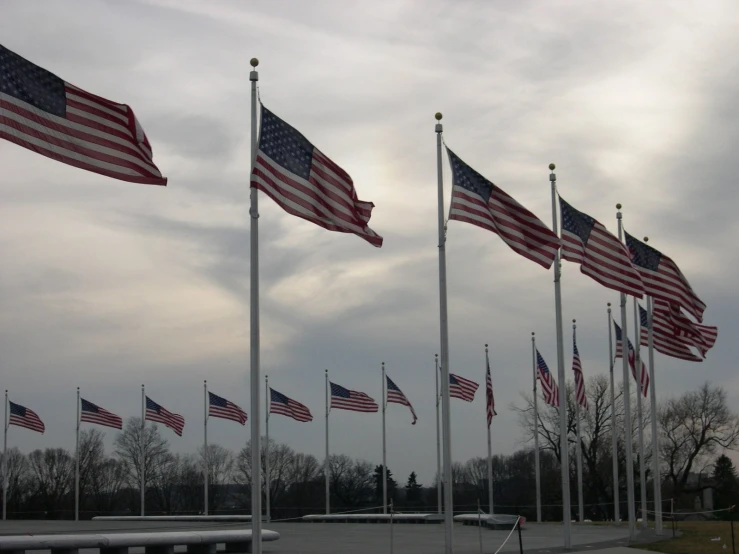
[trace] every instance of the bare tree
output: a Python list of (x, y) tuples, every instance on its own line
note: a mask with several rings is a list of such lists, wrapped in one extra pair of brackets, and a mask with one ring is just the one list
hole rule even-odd
[[(15, 511), (20, 511), (22, 504), (28, 495), (31, 486), (30, 482), (30, 466), (27, 458), (16, 446), (7, 451), (7, 482), (8, 486), (7, 497), (7, 508), (9, 513)], [(3, 460), (0, 452), (0, 467), (2, 467)]]
[(83, 511), (86, 500), (90, 492), (91, 482), (95, 478), (95, 474), (105, 462), (106, 458), (103, 440), (104, 434), (96, 429), (88, 429), (80, 432), (79, 443), (79, 450), (78, 454), (80, 459), (79, 482), (80, 508)]
[[(127, 478), (130, 488), (140, 488), (141, 466), (142, 436), (141, 417), (132, 417), (127, 420), (122, 432), (115, 439), (115, 452), (127, 469)], [(144, 454), (146, 471), (145, 475), (146, 481), (145, 485), (148, 487), (158, 466), (166, 460), (169, 454), (169, 446), (167, 440), (162, 438), (157, 427), (150, 423), (143, 431)]]
[[(226, 486), (231, 483), (233, 477), (234, 465), (235, 462), (233, 453), (229, 450), (217, 444), (208, 444), (208, 450), (207, 461), (209, 509), (214, 512), (218, 510), (226, 499)], [(204, 453), (203, 447), (199, 447), (199, 454), (201, 467), (203, 463)]]
[(329, 460), (329, 466), (331, 491), (344, 506), (357, 506), (368, 503), (373, 498), (374, 490), (374, 465), (364, 460), (355, 460), (345, 455), (330, 455)]
[(92, 510), (96, 512), (108, 513), (114, 511), (120, 503), (121, 498), (120, 493), (128, 477), (128, 470), (124, 462), (111, 458), (107, 458), (90, 474), (87, 483), (88, 498), (91, 505)]
[(33, 494), (39, 501), (44, 510), (48, 512), (57, 513), (64, 509), (66, 500), (70, 499), (73, 488), (74, 470), (75, 460), (66, 450), (59, 448), (54, 449), (50, 448), (45, 450), (35, 450), (28, 457), (31, 475), (31, 483)]
[(689, 486), (690, 473), (696, 473), (700, 476), (709, 466), (715, 453), (720, 449), (734, 449), (739, 441), (739, 417), (730, 411), (725, 390), (721, 386), (713, 387), (707, 382), (698, 391), (688, 392), (677, 398), (671, 399), (661, 406), (658, 412), (658, 419), (661, 433), (660, 446), (662, 460), (667, 467), (667, 479), (671, 482), (675, 496), (704, 488), (700, 484), (694, 488)]

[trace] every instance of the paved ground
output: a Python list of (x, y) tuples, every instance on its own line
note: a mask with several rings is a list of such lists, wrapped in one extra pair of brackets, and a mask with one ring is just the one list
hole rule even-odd
[[(270, 554), (381, 554), (390, 551), (390, 526), (386, 524), (268, 523), (263, 527), (281, 533), (280, 541), (264, 543), (263, 551)], [(244, 528), (243, 524), (190, 523), (86, 521), (77, 523), (69, 521), (0, 521), (0, 535), (114, 532), (146, 532), (213, 529), (235, 529)], [(444, 550), (444, 530), (441, 524), (399, 524), (393, 526), (394, 552), (401, 554), (442, 554)], [(573, 525), (573, 548), (570, 552), (598, 552), (604, 548), (627, 546), (627, 530), (623, 527), (587, 525)], [(522, 533), (524, 551), (528, 554), (551, 554), (563, 552), (561, 526), (554, 524), (527, 524)], [(476, 527), (455, 525), (455, 554), (479, 554), (479, 532)], [(505, 542), (509, 532), (482, 529), (483, 552), (492, 554)], [(501, 552), (519, 552), (518, 536), (515, 531)], [(616, 550), (605, 550), (608, 554), (638, 554), (638, 550)], [(132, 549), (133, 554), (144, 549)]]

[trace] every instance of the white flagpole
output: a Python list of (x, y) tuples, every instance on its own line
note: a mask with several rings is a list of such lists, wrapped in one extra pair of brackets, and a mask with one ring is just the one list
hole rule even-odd
[(271, 493), (270, 488), (271, 484), (269, 458), (269, 426), (270, 404), (271, 397), (270, 397), (268, 381), (268, 376), (265, 374), (265, 440), (264, 451), (265, 457), (265, 477), (266, 481), (265, 488), (265, 505), (266, 521), (270, 523), (271, 517)]
[(7, 470), (8, 466), (7, 461), (7, 443), (8, 421), (8, 391), (6, 388), (5, 393), (4, 416), (5, 416), (4, 429), (4, 438), (3, 461), (3, 501), (2, 512), (3, 520), (7, 520), (7, 490), (9, 482), (7, 474)]
[(383, 514), (387, 514), (387, 507), (388, 503), (387, 492), (387, 477), (386, 444), (386, 408), (387, 404), (386, 399), (386, 376), (385, 363), (382, 361), (382, 388), (381, 392), (382, 404), (382, 474), (383, 484), (382, 488), (383, 492)]
[[(488, 489), (488, 497), (489, 515), (493, 515), (494, 511), (493, 496), (493, 484), (492, 461), (491, 436), (491, 425), (487, 425), (487, 465)], [(489, 366), (489, 361), (488, 344), (485, 344), (486, 369), (485, 372), (485, 382), (487, 388), (487, 373)], [(487, 401), (486, 403), (486, 425), (487, 423)]]
[(539, 445), (538, 422), (538, 409), (537, 386), (537, 365), (535, 339), (535, 333), (531, 332), (532, 350), (533, 389), (534, 415), (534, 422), (535, 426), (534, 433), (535, 476), (536, 492), (536, 504), (537, 522), (541, 523), (542, 518), (541, 513), (541, 498), (540, 475), (540, 458)]
[(329, 454), (329, 414), (330, 410), (329, 399), (329, 388), (328, 371), (326, 368), (325, 373), (325, 460), (324, 464), (325, 482), (325, 507), (326, 515), (330, 514), (330, 496), (329, 479), (330, 475)]
[[(580, 406), (577, 396), (577, 384), (576, 386), (575, 404), (576, 414), (576, 438), (577, 442), (576, 447), (576, 460), (578, 487), (578, 518), (580, 523), (584, 523), (584, 503), (583, 480), (582, 450), (581, 429)], [(576, 338), (576, 320), (573, 318), (573, 345)]]
[(441, 457), (440, 424), (439, 418), (440, 404), (439, 377), (439, 365), (438, 354), (435, 354), (435, 371), (436, 393), (436, 435), (437, 457), (437, 510), (438, 514), (442, 514), (442, 480)]
[[(569, 459), (567, 428), (567, 413), (566, 380), (564, 364), (563, 326), (562, 315), (561, 284), (560, 250), (557, 249), (554, 265), (555, 309), (557, 348), (558, 379), (560, 384), (559, 389), (560, 450), (561, 454), (561, 471), (563, 514), (564, 545), (565, 549), (571, 548), (571, 529)], [(555, 164), (549, 164), (552, 199), (553, 232), (560, 237), (557, 218), (557, 196), (555, 168)]]
[(643, 391), (640, 346), (641, 330), (637, 299), (634, 296), (633, 300), (635, 333), (635, 360), (637, 387), (637, 415), (639, 456), (640, 488), (642, 520), (641, 525), (643, 529), (647, 529), (647, 491), (646, 478), (644, 437), (643, 422), (642, 397)]
[(619, 479), (618, 465), (617, 444), (618, 427), (616, 420), (615, 395), (614, 370), (613, 342), (612, 337), (612, 328), (611, 304), (609, 301), (607, 309), (609, 344), (610, 391), (611, 399), (611, 419), (612, 453), (613, 483), (614, 517), (614, 523), (620, 525)]
[(76, 456), (75, 471), (75, 521), (79, 521), (79, 488), (80, 468), (79, 445), (80, 419), (80, 390), (77, 386), (76, 413)]
[[(259, 295), (258, 205), (258, 189), (250, 188), (250, 213), (251, 219), (250, 236), (250, 376), (251, 410), (253, 416), (251, 421), (252, 473), (252, 487), (251, 502), (252, 550), (253, 554), (261, 554), (262, 548), (261, 466), (260, 401), (260, 328)], [(252, 58), (250, 62), (252, 69), (250, 73), (251, 93), (251, 168), (253, 171), (257, 148), (257, 91), (258, 73), (256, 69), (259, 63), (258, 58)]]
[(141, 472), (140, 495), (140, 514), (143, 518), (145, 514), (145, 461), (146, 463), (145, 454), (145, 388), (143, 383), (141, 388), (142, 400), (141, 427), (140, 447), (141, 453), (140, 466)]
[[(633, 448), (631, 426), (630, 381), (628, 357), (628, 337), (627, 329), (626, 296), (622, 291), (620, 297), (622, 345), (623, 391), (624, 413), (624, 426), (627, 480), (626, 486), (627, 490), (627, 503), (629, 534), (630, 540), (634, 540), (636, 533), (635, 525), (634, 484), (633, 459)], [(616, 205), (617, 215), (619, 240), (623, 241), (623, 229), (621, 207), (620, 203)]]
[(435, 128), (437, 139), (437, 174), (438, 196), (438, 226), (440, 317), (442, 415), (443, 455), (444, 466), (443, 470), (444, 498), (445, 554), (453, 554), (453, 494), (451, 465), (452, 463), (449, 379), (448, 324), (447, 305), (446, 260), (445, 246), (446, 236), (443, 181), (442, 160), (442, 137), (443, 127), (441, 123), (442, 113), (436, 113), (435, 117), (437, 121)]
[[(662, 511), (661, 480), (659, 464), (659, 437), (657, 429), (657, 406), (655, 384), (654, 353), (653, 344), (653, 300), (651, 296), (647, 297), (648, 313), (648, 347), (650, 382), (651, 428), (652, 436), (652, 464), (654, 492), (655, 512), (655, 533), (662, 536)], [(649, 238), (645, 237), (645, 243)]]
[(204, 515), (209, 515), (209, 458), (207, 434), (208, 416), (208, 399), (207, 380), (204, 380), (204, 444), (203, 457), (204, 489)]

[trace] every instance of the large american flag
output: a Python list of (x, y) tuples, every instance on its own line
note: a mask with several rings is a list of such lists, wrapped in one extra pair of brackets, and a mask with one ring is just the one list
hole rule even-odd
[(487, 361), (486, 364), (487, 365), (486, 372), (486, 406), (487, 424), (489, 428), (493, 417), (497, 414), (495, 410), (495, 405), (489, 361)]
[(247, 419), (247, 414), (242, 408), (226, 399), (215, 394), (209, 391), (209, 416), (235, 421), (245, 426)]
[(479, 384), (475, 382), (450, 373), (449, 376), (449, 385), (450, 397), (458, 398), (469, 402), (473, 402), (476, 391), (479, 387)]
[(582, 273), (589, 276), (603, 286), (641, 298), (644, 290), (642, 280), (638, 271), (632, 264), (628, 251), (625, 246), (600, 223), (588, 215), (577, 210), (560, 197), (560, 204), (562, 228), (562, 255), (563, 259), (580, 264)]
[(686, 343), (697, 348), (705, 358), (707, 351), (713, 347), (717, 339), (718, 331), (716, 326), (711, 326), (692, 322), (681, 310), (677, 304), (655, 299), (654, 304), (654, 314), (659, 313), (664, 319), (668, 320), (673, 329), (673, 332)]
[(383, 239), (368, 227), (374, 203), (359, 200), (351, 177), (342, 169), (311, 144), (302, 134), (267, 109), (262, 105), (260, 137), (256, 159), (251, 178), (251, 187), (263, 191), (287, 212), (312, 222), (328, 230), (355, 234), (377, 247), (382, 246)]
[(408, 407), (409, 408), (413, 418), (412, 424), (415, 425), (417, 421), (417, 417), (414, 409), (408, 399), (395, 383), (386, 374), (387, 394), (387, 403), (397, 403)]
[(466, 222), (496, 233), (514, 251), (546, 268), (551, 267), (560, 244), (559, 238), (540, 220), (506, 193), (473, 169), (447, 148), (453, 175), (453, 189), (449, 219)]
[(307, 422), (312, 421), (313, 417), (309, 409), (304, 405), (270, 388), (270, 402), (269, 413), (280, 414), (290, 417), (300, 422)]
[(329, 407), (353, 411), (364, 412), (377, 412), (379, 408), (376, 402), (365, 393), (349, 390), (334, 383), (330, 383), (331, 391), (331, 403)]
[(182, 436), (184, 425), (184, 418), (178, 414), (173, 414), (152, 400), (147, 395), (146, 400), (145, 420), (161, 423), (173, 430), (178, 436)]
[[(634, 380), (638, 382), (638, 378), (636, 372), (636, 355), (635, 350), (631, 342), (627, 336), (628, 352), (628, 362), (631, 368), (631, 372)], [(641, 365), (641, 386), (643, 397), (648, 397), (648, 390), (650, 379), (643, 360), (640, 359)], [(623, 357), (622, 334), (620, 326), (613, 320), (617, 344), (615, 359)]]
[(694, 291), (687, 280), (673, 260), (645, 243), (638, 240), (626, 233), (626, 244), (630, 252), (632, 261), (641, 274), (645, 293), (655, 298), (678, 304), (699, 321), (702, 322), (703, 313), (706, 307)]
[(166, 186), (167, 182), (153, 162), (151, 145), (130, 107), (91, 94), (76, 87), (0, 45), (0, 137), (33, 151), (66, 164), (125, 181)]
[(576, 395), (576, 400), (581, 407), (586, 410), (588, 409), (588, 403), (585, 388), (584, 377), (579, 353), (576, 342), (576, 336), (573, 328), (573, 361), (572, 368), (575, 375)]
[(43, 434), (45, 430), (45, 426), (44, 424), (35, 412), (21, 405), (9, 401), (9, 409), (10, 415), (8, 424), (26, 428)]
[(544, 400), (546, 404), (556, 407), (560, 406), (559, 393), (559, 389), (545, 361), (537, 349), (536, 351), (538, 380), (540, 381)]
[[(694, 362), (702, 362), (702, 358), (695, 354), (689, 347), (682, 338), (676, 335), (667, 315), (659, 311), (653, 311), (653, 343), (655, 350), (668, 356)], [(643, 346), (648, 346), (648, 335), (649, 325), (648, 312), (639, 305), (640, 321), (640, 344)]]
[(101, 425), (118, 429), (122, 429), (122, 418), (84, 399), (80, 398), (80, 421)]

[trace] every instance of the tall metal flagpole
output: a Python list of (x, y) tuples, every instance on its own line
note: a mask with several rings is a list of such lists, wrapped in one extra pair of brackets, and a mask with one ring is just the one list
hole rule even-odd
[(328, 371), (326, 368), (325, 373), (325, 460), (324, 464), (325, 484), (325, 510), (327, 515), (330, 514), (330, 498), (329, 479), (330, 475), (329, 454), (329, 414), (330, 410), (329, 401), (329, 388)]
[(647, 489), (646, 480), (644, 436), (643, 423), (642, 396), (643, 392), (642, 381), (642, 369), (640, 349), (640, 322), (637, 299), (633, 297), (635, 340), (635, 360), (637, 387), (637, 415), (639, 454), (640, 488), (642, 520), (641, 525), (642, 529), (647, 529)]
[(264, 448), (265, 470), (265, 507), (266, 521), (270, 523), (271, 517), (271, 493), (270, 489), (271, 483), (269, 457), (269, 432), (270, 404), (271, 398), (269, 390), (268, 380), (268, 376), (265, 374), (265, 443)]
[[(560, 384), (559, 389), (560, 448), (561, 456), (561, 472), (563, 511), (564, 546), (568, 550), (571, 546), (571, 524), (568, 439), (567, 434), (567, 414), (566, 381), (564, 363), (563, 327), (562, 314), (560, 250), (557, 249), (554, 265), (555, 307), (557, 348), (558, 379)], [(557, 218), (557, 192), (556, 185), (555, 164), (549, 164), (552, 199), (553, 232), (560, 237)]]
[(7, 490), (9, 482), (7, 474), (8, 463), (7, 462), (7, 443), (8, 421), (8, 391), (6, 388), (5, 393), (4, 416), (5, 417), (4, 424), (4, 437), (3, 460), (3, 499), (2, 514), (3, 520), (7, 520)]
[(207, 434), (208, 414), (208, 401), (207, 380), (204, 380), (204, 436), (203, 459), (204, 489), (204, 514), (209, 516), (209, 458)]
[[(257, 188), (250, 188), (250, 215), (251, 219), (250, 234), (250, 375), (251, 410), (253, 416), (251, 422), (251, 443), (252, 491), (251, 498), (252, 550), (253, 554), (261, 554), (262, 549), (261, 464), (260, 405), (260, 330), (259, 289), (258, 192)], [(258, 73), (256, 69), (259, 63), (258, 58), (252, 58), (250, 62), (252, 69), (250, 73), (251, 93), (251, 171), (254, 166), (257, 148), (257, 91)]]
[(438, 514), (442, 514), (442, 480), (441, 457), (440, 424), (439, 418), (440, 402), (439, 377), (439, 365), (438, 354), (435, 354), (435, 370), (436, 392), (436, 435), (437, 457), (437, 510)]
[(540, 459), (539, 444), (538, 421), (537, 375), (537, 365), (535, 339), (535, 333), (531, 332), (532, 350), (533, 389), (534, 417), (534, 423), (535, 425), (534, 434), (535, 474), (536, 498), (536, 504), (537, 522), (541, 524), (541, 498), (540, 475)]
[(80, 467), (79, 444), (80, 420), (80, 390), (77, 386), (76, 413), (76, 433), (75, 478), (75, 521), (79, 521), (79, 487)]
[[(576, 394), (575, 408), (576, 410), (576, 438), (577, 442), (576, 449), (576, 460), (578, 487), (578, 519), (580, 523), (584, 523), (584, 503), (583, 480), (582, 450), (581, 431), (580, 405)], [(573, 318), (573, 344), (576, 337), (576, 320)]]
[(447, 304), (446, 261), (445, 245), (446, 237), (443, 182), (442, 159), (442, 137), (443, 127), (441, 123), (442, 114), (437, 112), (435, 116), (437, 122), (435, 126), (437, 141), (437, 174), (438, 196), (438, 225), (440, 320), (441, 377), (443, 456), (444, 515), (445, 533), (445, 554), (453, 554), (453, 498), (451, 464), (451, 433), (449, 379), (448, 325)]
[(609, 343), (609, 358), (610, 380), (611, 410), (611, 427), (612, 449), (613, 487), (614, 513), (614, 521), (617, 525), (620, 524), (619, 480), (617, 445), (618, 428), (616, 419), (615, 396), (614, 369), (612, 330), (611, 304), (609, 301), (607, 310)]
[[(491, 425), (487, 424), (487, 465), (488, 491), (488, 498), (489, 514), (493, 515), (494, 511), (493, 494), (493, 484), (492, 461), (491, 438)], [(485, 376), (485, 381), (487, 385), (487, 371), (489, 367), (489, 359), (488, 344), (485, 344), (486, 369)], [(486, 406), (486, 424), (487, 422), (487, 404)]]
[(140, 467), (141, 478), (140, 489), (140, 514), (143, 518), (145, 514), (145, 475), (146, 471), (145, 442), (145, 388), (143, 383), (141, 387), (142, 401), (141, 426), (140, 448), (141, 452)]
[[(636, 534), (635, 523), (634, 486), (633, 449), (631, 423), (630, 384), (628, 353), (626, 297), (625, 293), (620, 292), (620, 301), (622, 340), (623, 395), (624, 409), (624, 426), (627, 480), (626, 486), (627, 490), (627, 503), (629, 534), (630, 541), (634, 539)], [(616, 207), (618, 211), (617, 215), (619, 240), (623, 241), (623, 229), (621, 209), (622, 205), (618, 203)]]
[(387, 492), (387, 472), (386, 449), (386, 408), (387, 404), (386, 399), (386, 376), (385, 363), (382, 361), (382, 387), (381, 391), (382, 405), (382, 474), (383, 484), (382, 488), (383, 492), (383, 514), (387, 514), (387, 507), (388, 503)]

